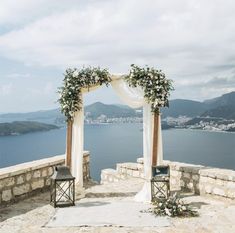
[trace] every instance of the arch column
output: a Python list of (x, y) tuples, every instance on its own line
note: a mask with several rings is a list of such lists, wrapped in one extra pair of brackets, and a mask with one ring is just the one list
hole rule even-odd
[(70, 119), (67, 123), (66, 144), (66, 166), (68, 166), (71, 170), (71, 164), (72, 148), (72, 131), (73, 121), (71, 120)]
[(161, 162), (161, 158), (159, 158), (160, 155), (159, 146), (163, 146), (159, 144), (161, 143), (160, 140), (162, 140), (158, 137), (160, 137), (159, 132), (160, 131), (159, 127), (161, 127), (161, 123), (160, 114), (159, 112), (155, 113), (154, 112), (153, 121), (153, 136), (152, 153), (152, 166), (156, 166), (160, 164), (162, 161)]

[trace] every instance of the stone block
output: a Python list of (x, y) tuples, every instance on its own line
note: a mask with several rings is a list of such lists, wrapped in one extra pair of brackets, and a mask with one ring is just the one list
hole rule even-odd
[(40, 170), (36, 170), (35, 172), (34, 170), (33, 177), (33, 178), (37, 178), (41, 177), (41, 173)]
[(141, 164), (137, 164), (137, 169), (139, 170), (143, 170), (144, 168), (145, 167)]
[(185, 187), (186, 186), (184, 181), (182, 180), (180, 180), (180, 185), (181, 187)]
[(24, 185), (17, 186), (13, 188), (13, 194), (16, 196), (21, 195), (30, 191), (30, 185), (28, 184), (22, 184)]
[(7, 178), (0, 180), (0, 189), (4, 189), (2, 188), (12, 186), (15, 184), (15, 180), (14, 177), (11, 177)]
[(187, 172), (184, 172), (182, 173), (184, 178), (186, 178), (190, 179), (191, 178), (191, 174)]
[(47, 169), (46, 168), (42, 170), (42, 175), (41, 173), (42, 177), (46, 177), (47, 175)]
[(25, 179), (24, 175), (21, 175), (17, 177), (16, 180), (16, 184), (20, 184), (24, 183)]
[(32, 178), (32, 174), (28, 172), (27, 174), (26, 172), (26, 181), (28, 181)]
[(170, 173), (171, 176), (174, 177), (180, 177), (181, 176), (181, 172), (174, 170), (173, 169)]
[(133, 171), (129, 169), (128, 168), (126, 174), (132, 176), (132, 173)]
[(138, 171), (133, 171), (132, 176), (135, 177), (139, 177), (140, 176), (140, 172)]
[(178, 182), (177, 181), (175, 178), (171, 178), (170, 181), (171, 184), (174, 185)]
[(45, 180), (45, 186), (50, 186), (51, 184), (51, 179), (49, 178)]
[(206, 185), (205, 188), (205, 192), (208, 194), (212, 193), (212, 186), (210, 185)]
[(218, 187), (214, 188), (212, 191), (212, 195), (213, 194), (221, 196), (225, 196), (225, 190), (221, 188), (216, 188)]
[(9, 190), (3, 190), (2, 193), (2, 201), (6, 201), (4, 202), (9, 201), (12, 199), (12, 194), (11, 189), (7, 189)]
[(40, 179), (36, 181), (33, 181), (31, 185), (33, 191), (34, 190), (39, 188), (43, 188), (44, 186), (44, 180), (42, 179)]
[(224, 184), (224, 180), (220, 179), (215, 179), (215, 184), (219, 186), (223, 186)]
[(235, 189), (235, 182), (226, 182), (226, 187), (229, 189)]
[(199, 175), (195, 174), (194, 175), (193, 173), (192, 178), (194, 181), (198, 181), (199, 179)]
[(120, 163), (117, 163), (116, 165), (116, 169), (118, 173), (121, 173), (122, 167)]
[(127, 174), (127, 169), (125, 168), (121, 168), (121, 174)]
[(226, 197), (230, 198), (235, 199), (235, 190), (228, 190), (226, 194)]
[(205, 183), (209, 183), (214, 185), (216, 183), (216, 179), (214, 178), (208, 177), (205, 179)]
[(48, 176), (51, 176), (54, 172), (54, 171), (53, 167), (48, 167)]
[(192, 182), (188, 183), (186, 185), (189, 190), (193, 190), (194, 188), (194, 186)]

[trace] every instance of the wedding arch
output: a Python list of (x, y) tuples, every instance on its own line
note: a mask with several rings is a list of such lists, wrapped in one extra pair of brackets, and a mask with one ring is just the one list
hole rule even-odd
[(172, 81), (166, 78), (165, 74), (161, 71), (147, 66), (142, 68), (132, 64), (128, 75), (111, 75), (106, 69), (87, 67), (79, 70), (75, 68), (66, 70), (63, 82), (63, 86), (59, 88), (60, 97), (59, 102), (61, 106), (61, 112), (65, 115), (67, 122), (67, 134), (66, 157), (66, 165), (70, 167), (72, 173), (75, 177), (78, 185), (83, 186), (83, 168), (84, 130), (84, 118), (83, 95), (87, 92), (92, 91), (103, 85), (107, 86), (111, 85), (113, 89), (124, 103), (133, 108), (143, 107), (143, 146), (144, 168), (145, 183), (142, 190), (134, 197), (138, 201), (151, 201), (150, 181), (152, 174), (152, 166), (161, 164), (163, 156), (162, 147), (162, 142), (160, 108), (168, 106), (169, 101), (170, 91), (173, 90)]

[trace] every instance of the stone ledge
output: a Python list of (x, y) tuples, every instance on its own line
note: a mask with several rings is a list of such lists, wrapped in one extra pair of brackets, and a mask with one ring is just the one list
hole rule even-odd
[[(14, 176), (22, 174), (24, 174), (31, 171), (40, 169), (44, 167), (48, 167), (53, 166), (59, 163), (63, 163), (65, 160), (65, 155), (63, 154), (64, 155), (59, 155), (42, 159), (30, 162), (23, 163), (16, 165), (0, 169), (0, 179), (4, 179), (5, 178)], [(84, 155), (83, 156), (85, 157), (89, 155), (89, 153), (88, 151), (84, 151)]]
[(208, 169), (204, 169), (200, 170), (200, 175), (202, 176), (209, 177), (217, 179), (225, 180), (230, 181), (234, 181), (235, 183), (235, 171), (226, 169), (212, 168), (206, 168)]
[(199, 174), (200, 169), (202, 169), (206, 167), (201, 165), (187, 164), (189, 163), (173, 162), (168, 160), (164, 160), (163, 163), (163, 164), (170, 165), (171, 169), (184, 172), (190, 172), (195, 174)]
[[(50, 178), (53, 173), (55, 166), (63, 165), (65, 162), (65, 155), (60, 155), (48, 158), (20, 164), (6, 168), (0, 169), (0, 207), (2, 206), (22, 200), (37, 193), (42, 192), (48, 190), (51, 182)], [(83, 160), (83, 170), (84, 182), (88, 181), (90, 178), (89, 155), (89, 151), (84, 151)]]

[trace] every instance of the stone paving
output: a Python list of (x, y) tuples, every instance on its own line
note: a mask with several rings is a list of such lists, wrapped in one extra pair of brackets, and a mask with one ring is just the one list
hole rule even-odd
[[(43, 193), (36, 196), (12, 205), (0, 209), (0, 233), (30, 233), (28, 232), (37, 233), (65, 233), (76, 232), (103, 233), (118, 232), (122, 233), (126, 232), (133, 233), (147, 232), (172, 233), (172, 232), (183, 233), (189, 232), (192, 233), (196, 232), (201, 233), (209, 232), (228, 233), (235, 233), (235, 201), (219, 198), (196, 196), (185, 194), (184, 197), (185, 202), (190, 203), (198, 209), (200, 216), (193, 218), (171, 218), (171, 226), (167, 227), (84, 227), (60, 227), (50, 228), (45, 226), (55, 214), (55, 210), (49, 203), (49, 193)], [(130, 178), (119, 182), (102, 185), (88, 185), (85, 190), (77, 190), (77, 200), (83, 198), (108, 198), (117, 197), (121, 198), (134, 196), (134, 194), (142, 187), (143, 180), (141, 179)]]

